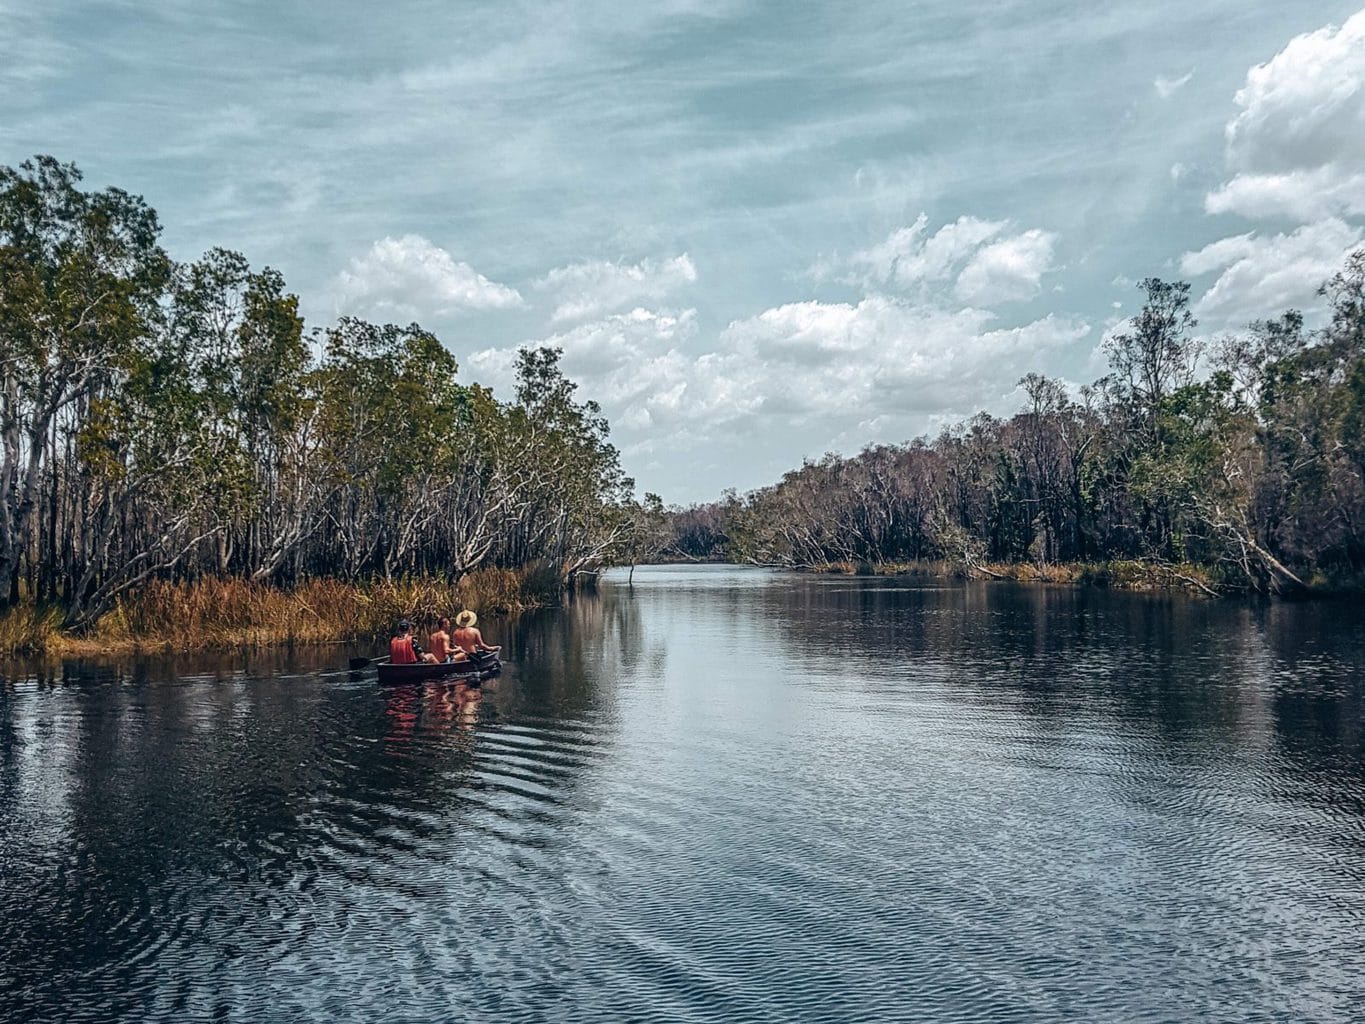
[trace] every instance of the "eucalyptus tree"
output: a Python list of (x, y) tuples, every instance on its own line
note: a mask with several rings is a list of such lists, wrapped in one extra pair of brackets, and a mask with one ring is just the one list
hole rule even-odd
[[(160, 314), (158, 304), (172, 265), (158, 242), (159, 227), (155, 212), (140, 199), (116, 188), (83, 191), (78, 169), (42, 155), (15, 168), (0, 167), (0, 602), (17, 599), (20, 561), (32, 537), (40, 482), (59, 442), (58, 422), (69, 414), (72, 426), (87, 417), (113, 372), (136, 360), (135, 349)], [(48, 551), (32, 553), (35, 560), (55, 556), (56, 534), (52, 534)]]
[(505, 553), (520, 564), (540, 556), (549, 559), (566, 581), (585, 568), (604, 562), (624, 544), (632, 528), (627, 505), (635, 483), (622, 472), (617, 449), (608, 442), (609, 426), (596, 401), (576, 401), (577, 385), (565, 376), (559, 364), (561, 350), (552, 347), (524, 348), (518, 355), (515, 401), (509, 411), (509, 427), (516, 444), (511, 453), (518, 466), (517, 495), (512, 516), (514, 547)]
[(1026, 408), (1010, 421), (1017, 440), (1020, 475), (1021, 500), (1030, 513), (1029, 554), (1037, 560), (1048, 562), (1076, 556), (1081, 528), (1075, 520), (1079, 512), (1074, 495), (1079, 484), (1077, 469), (1085, 454), (1072, 440), (1077, 410), (1062, 382), (1032, 372), (1018, 382), (1027, 399)]
[(1330, 573), (1359, 574), (1365, 566), (1365, 445), (1361, 431), (1365, 420), (1365, 252), (1352, 253), (1343, 269), (1319, 290), (1330, 303), (1328, 319), (1318, 331), (1305, 330), (1304, 318), (1294, 310), (1275, 320), (1255, 323), (1246, 335), (1223, 344), (1220, 362), (1236, 384), (1236, 395), (1256, 429), (1254, 485), (1248, 498), (1247, 531), (1275, 576), (1287, 576), (1284, 569), (1270, 560), (1273, 556), (1304, 571), (1314, 568)]
[(305, 531), (299, 515), (306, 495), (307, 432), (299, 436), (308, 407), (305, 385), (309, 359), (296, 297), (286, 291), (282, 275), (269, 268), (254, 273), (244, 255), (214, 248), (196, 262), (177, 268), (170, 300), (170, 332), (202, 397), (206, 428), (222, 440), (219, 500), (227, 528), (217, 533), (213, 567), (220, 575), (238, 568), (257, 578), (273, 575)]
[(1323, 330), (1324, 342), (1333, 355), (1337, 368), (1336, 376), (1341, 392), (1341, 411), (1340, 432), (1343, 454), (1352, 461), (1355, 484), (1365, 481), (1365, 249), (1359, 249), (1349, 256), (1343, 269), (1322, 286), (1320, 293), (1330, 302), (1330, 320)]
[(1126, 536), (1113, 538), (1115, 543), (1131, 546), (1131, 554), (1166, 558), (1179, 556), (1180, 543), (1177, 505), (1186, 494), (1188, 483), (1181, 474), (1178, 456), (1172, 453), (1167, 434), (1170, 396), (1195, 382), (1202, 345), (1192, 336), (1197, 323), (1189, 308), (1189, 284), (1148, 278), (1139, 285), (1147, 297), (1143, 307), (1129, 322), (1127, 330), (1109, 336), (1104, 345), (1113, 372), (1100, 383), (1109, 404), (1107, 417), (1109, 432), (1107, 452), (1111, 460), (1108, 483), (1125, 506), (1118, 517)]
[(123, 595), (149, 579), (179, 568), (203, 545), (223, 535), (230, 526), (224, 514), (234, 456), (228, 439), (212, 428), (212, 403), (193, 381), (193, 367), (174, 346), (159, 344), (156, 336), (148, 338), (137, 359), (109, 379), (107, 392), (93, 402), (77, 434), (78, 466), (74, 476), (80, 514), (75, 520), (69, 585), (64, 602), (66, 625), (78, 628), (92, 624)]
[(1156, 278), (1147, 278), (1139, 284), (1146, 297), (1142, 310), (1128, 322), (1127, 329), (1110, 336), (1103, 344), (1113, 373), (1113, 389), (1116, 396), (1127, 405), (1136, 422), (1151, 435), (1155, 433), (1160, 410), (1166, 397), (1194, 380), (1201, 348), (1191, 335), (1198, 322), (1189, 309), (1189, 285), (1185, 282), (1166, 282)]
[(620, 549), (620, 560), (629, 565), (628, 583), (633, 583), (633, 575), (637, 565), (654, 561), (664, 554), (670, 538), (670, 532), (667, 512), (659, 495), (647, 492), (642, 502), (628, 501), (624, 509), (630, 520), (629, 530)]
[(317, 568), (353, 579), (373, 571), (388, 576), (416, 569), (421, 539), (442, 513), (438, 495), (457, 467), (448, 456), (450, 441), (466, 418), (467, 396), (455, 379), (457, 365), (453, 357), (434, 335), (417, 326), (378, 325), (347, 316), (320, 336), (325, 352), (315, 377), (322, 442), (316, 456), (317, 469), (330, 486), (327, 514), (336, 560), (324, 558)]
[(518, 441), (508, 427), (508, 409), (486, 388), (472, 384), (465, 392), (455, 435), (449, 439), (450, 474), (443, 487), (437, 549), (441, 554), (443, 575), (453, 582), (490, 559), (507, 524), (514, 520), (520, 501), (519, 484), (523, 477)]
[(724, 504), (716, 501), (698, 505), (669, 507), (666, 511), (667, 536), (663, 539), (662, 556), (692, 561), (718, 561), (727, 557), (741, 559), (734, 540), (725, 531), (727, 522), (731, 519)]

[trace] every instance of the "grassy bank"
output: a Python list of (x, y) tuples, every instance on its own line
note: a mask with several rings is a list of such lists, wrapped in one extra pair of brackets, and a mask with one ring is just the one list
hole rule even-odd
[(1119, 561), (1048, 564), (1026, 563), (979, 563), (972, 565), (942, 559), (904, 563), (877, 563), (834, 562), (812, 567), (812, 572), (861, 575), (991, 579), (1062, 584), (1085, 584), (1135, 590), (1171, 590), (1182, 589), (1205, 594), (1217, 594), (1220, 582), (1204, 568), (1192, 565), (1167, 565), (1135, 561)]
[(473, 607), (480, 615), (512, 613), (552, 601), (558, 594), (557, 574), (540, 567), (524, 570), (485, 569), (470, 574), (454, 585), (432, 578), (350, 584), (328, 579), (312, 579), (291, 590), (239, 580), (205, 580), (190, 584), (156, 582), (127, 597), (87, 632), (78, 636), (62, 630), (60, 612), (22, 604), (0, 615), (0, 654), (90, 655), (100, 653), (130, 653), (142, 650), (211, 650), (370, 639), (387, 636), (401, 617), (424, 626), (432, 617)]

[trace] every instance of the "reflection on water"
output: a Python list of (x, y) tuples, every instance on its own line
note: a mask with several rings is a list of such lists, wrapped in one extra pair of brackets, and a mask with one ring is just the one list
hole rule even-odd
[(1354, 605), (1247, 605), (1058, 588), (801, 577), (711, 567), (640, 570), (557, 612), (536, 613), (503, 630), (508, 669), (482, 690), (458, 682), (382, 690), (338, 648), (230, 658), (158, 658), (129, 663), (10, 665), (0, 695), (0, 1020), (1019, 1020), (1351, 1020), (1365, 997), (1365, 736), (1365, 640)]

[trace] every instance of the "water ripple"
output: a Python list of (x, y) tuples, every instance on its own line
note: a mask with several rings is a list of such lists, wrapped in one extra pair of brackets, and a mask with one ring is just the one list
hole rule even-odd
[(1050, 589), (810, 579), (695, 567), (637, 572), (635, 589), (607, 587), (558, 614), (528, 617), (507, 640), (517, 663), (482, 693), (457, 684), (380, 690), (370, 674), (339, 670), (346, 652), (284, 653), (258, 666), (239, 661), (20, 671), (0, 692), (0, 1021), (846, 1021), (1346, 1021), (1365, 1003), (1365, 729), (1365, 643), (1344, 611), (1285, 607), (1268, 616), (1231, 605)]

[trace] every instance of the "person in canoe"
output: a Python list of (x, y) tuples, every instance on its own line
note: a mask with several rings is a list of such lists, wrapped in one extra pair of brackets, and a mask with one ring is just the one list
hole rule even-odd
[(398, 632), (390, 641), (390, 663), (395, 665), (425, 663), (435, 663), (437, 659), (430, 652), (423, 652), (412, 636), (412, 624), (405, 619), (399, 623)]
[(450, 662), (467, 660), (467, 654), (452, 638), (449, 632), (451, 620), (447, 617), (441, 617), (438, 621), (438, 629), (429, 636), (429, 645), (431, 653), (438, 663)]
[(477, 616), (472, 610), (466, 609), (458, 613), (455, 620), (457, 628), (453, 636), (454, 643), (467, 655), (472, 655), (481, 651), (496, 653), (500, 651), (500, 647), (490, 646), (485, 643), (480, 632), (477, 628)]

